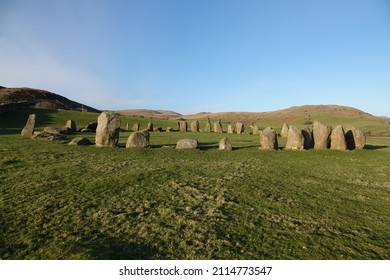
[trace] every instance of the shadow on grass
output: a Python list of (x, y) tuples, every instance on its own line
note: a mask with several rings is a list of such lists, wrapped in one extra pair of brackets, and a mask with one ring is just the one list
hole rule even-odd
[(371, 145), (367, 145), (363, 148), (366, 150), (378, 150), (383, 149), (390, 148), (390, 146), (377, 146)]
[(112, 237), (103, 236), (96, 240), (93, 244), (89, 244), (91, 257), (92, 259), (105, 260), (149, 260), (154, 258), (152, 257), (156, 254), (156, 250), (154, 248), (141, 244), (128, 242)]

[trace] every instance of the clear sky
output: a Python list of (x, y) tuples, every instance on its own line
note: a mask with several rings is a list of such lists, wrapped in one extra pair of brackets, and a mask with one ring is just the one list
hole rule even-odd
[(11, 87), (24, 86), (45, 89), (101, 109), (168, 109), (183, 113), (230, 111), (268, 111), (306, 104), (336, 104), (356, 107), (375, 115), (390, 115), (390, 1), (386, 0), (272, 0), (129, 0), (125, 1), (73, 0), (0, 0), (0, 85)]

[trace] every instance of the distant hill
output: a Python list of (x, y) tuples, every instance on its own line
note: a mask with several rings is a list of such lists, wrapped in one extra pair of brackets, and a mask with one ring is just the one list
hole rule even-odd
[(38, 89), (26, 88), (8, 88), (0, 87), (0, 112), (5, 111), (29, 107), (39, 108), (44, 109), (63, 110), (67, 110), (82, 111), (82, 109), (89, 112), (100, 112), (99, 110), (83, 104), (70, 100), (67, 98), (57, 94), (43, 90)]
[(166, 119), (164, 120), (181, 118), (182, 115), (176, 112), (165, 110), (158, 110), (138, 109), (134, 109), (130, 110), (125, 110), (115, 111), (118, 113), (124, 116), (135, 117), (140, 117), (158, 119)]

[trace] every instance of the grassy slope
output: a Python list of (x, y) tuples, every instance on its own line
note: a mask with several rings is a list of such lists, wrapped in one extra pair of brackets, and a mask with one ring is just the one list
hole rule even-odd
[[(228, 135), (236, 149), (229, 153), (217, 151), (217, 142), (223, 135), (212, 133), (151, 133), (151, 149), (101, 149), (93, 147), (71, 147), (64, 144), (23, 138), (9, 133), (21, 130), (11, 128), (19, 123), (16, 115), (0, 137), (0, 259), (150, 259), (389, 259), (390, 255), (390, 168), (388, 161), (390, 154), (390, 140), (369, 138), (369, 150), (347, 152), (327, 151), (258, 151), (258, 137), (250, 135)], [(69, 116), (82, 125), (95, 120), (97, 115), (39, 110), (37, 114), (47, 112), (48, 123), (41, 122), (39, 126), (54, 125), (61, 126)], [(196, 137), (203, 148), (199, 151), (183, 151), (159, 148), (163, 145), (172, 144), (183, 137)], [(129, 133), (121, 133), (120, 146), (124, 145)], [(4, 128), (5, 118), (11, 115), (0, 115), (0, 127)], [(159, 121), (158, 125), (172, 125), (167, 121)], [(122, 128), (127, 121), (139, 121), (132, 119), (122, 120)], [(84, 134), (93, 141), (94, 134)], [(148, 120), (138, 119), (145, 125)], [(281, 145), (285, 145), (285, 139), (281, 139)]]

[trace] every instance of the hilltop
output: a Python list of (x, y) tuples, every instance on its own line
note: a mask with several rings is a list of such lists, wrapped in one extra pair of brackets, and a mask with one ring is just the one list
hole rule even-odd
[(21, 88), (10, 88), (0, 87), (0, 112), (29, 107), (39, 108), (43, 109), (64, 110), (69, 110), (80, 111), (82, 110), (90, 112), (101, 112), (96, 109), (69, 99), (60, 95), (44, 90), (28, 88), (25, 87)]

